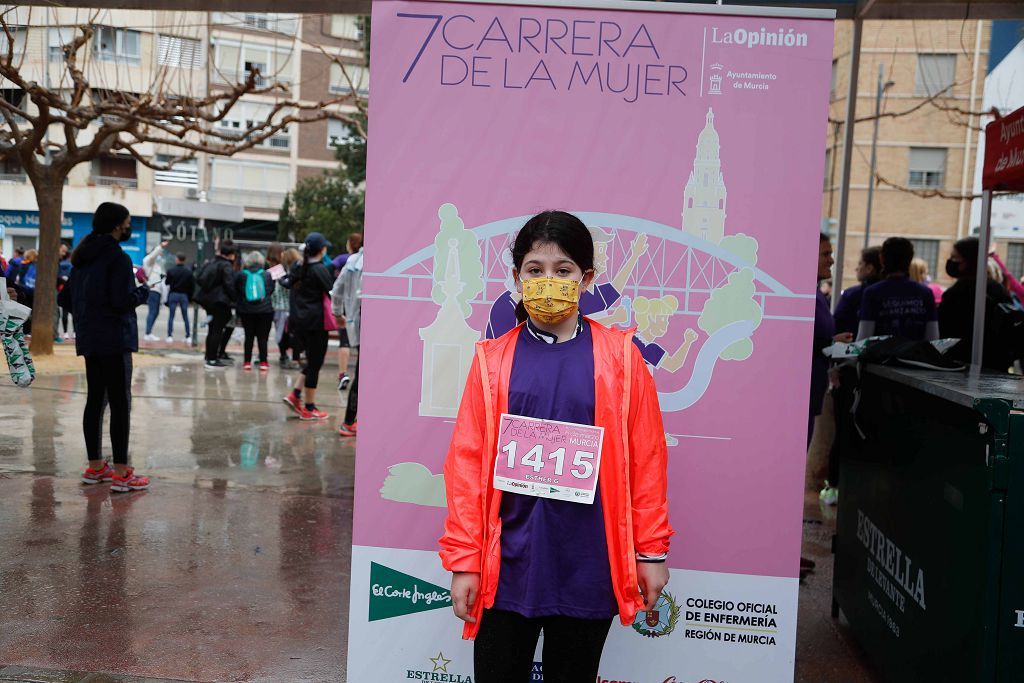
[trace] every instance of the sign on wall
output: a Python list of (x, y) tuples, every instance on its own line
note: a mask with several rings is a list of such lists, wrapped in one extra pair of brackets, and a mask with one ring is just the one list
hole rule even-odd
[(356, 475), (348, 680), (472, 680), (472, 644), (463, 642), (436, 549), (446, 511), (442, 467), (475, 342), (511, 329), (517, 296), (510, 274), (510, 242), (529, 216), (550, 207), (574, 212), (588, 225), (595, 241), (597, 278), (583, 305), (589, 316), (609, 326), (635, 327), (659, 390), (669, 450), (669, 516), (677, 532), (670, 555), (671, 582), (655, 612), (641, 615), (632, 627), (612, 626), (600, 678), (621, 681), (784, 681), (793, 674), (812, 326), (833, 28), (828, 13), (716, 7), (681, 8), (637, 2), (599, 8), (387, 1), (374, 3), (372, 140), (369, 151), (361, 372), (374, 380), (363, 389)]

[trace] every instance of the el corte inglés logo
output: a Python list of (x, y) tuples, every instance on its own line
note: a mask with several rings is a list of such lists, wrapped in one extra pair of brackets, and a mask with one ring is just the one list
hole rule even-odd
[(371, 561), (370, 580), (369, 621), (375, 621), (443, 608), (451, 606), (450, 591), (434, 584)]

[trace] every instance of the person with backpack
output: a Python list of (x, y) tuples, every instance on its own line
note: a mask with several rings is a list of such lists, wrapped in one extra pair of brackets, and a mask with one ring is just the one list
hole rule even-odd
[[(137, 474), (129, 464), (129, 443), (132, 367), (132, 353), (138, 351), (138, 323), (135, 309), (149, 298), (149, 290), (143, 278), (136, 274), (130, 258), (119, 245), (132, 236), (129, 209), (119, 204), (104, 201), (97, 209), (92, 220), (92, 232), (82, 240), (72, 254), (73, 269), (62, 294), (63, 303), (71, 306), (76, 330), (76, 353), (85, 359), (87, 394), (83, 420), (85, 444), (89, 465), (80, 478), (84, 484), (92, 485), (111, 482), (111, 492), (129, 492), (149, 488), (149, 479)], [(110, 405), (110, 436), (114, 467), (101, 456), (104, 410)]]
[(282, 400), (299, 415), (300, 420), (320, 420), (328, 418), (328, 414), (318, 409), (315, 403), (319, 374), (327, 352), (329, 331), (336, 326), (331, 310), (329, 297), (334, 281), (329, 266), (323, 263), (323, 257), (330, 244), (322, 234), (313, 231), (307, 236), (302, 260), (293, 266), (285, 284), (291, 289), (290, 304), (289, 329), (297, 336), (306, 352), (307, 362), (292, 391)]
[(186, 255), (180, 252), (176, 257), (176, 264), (167, 273), (165, 281), (168, 290), (167, 305), (169, 309), (169, 315), (167, 329), (167, 343), (173, 343), (174, 318), (176, 310), (180, 310), (182, 318), (184, 322), (185, 334), (184, 340), (187, 342), (191, 336), (190, 323), (188, 312), (189, 306), (195, 287), (194, 275), (191, 269), (186, 266)]
[(259, 355), (259, 372), (269, 371), (268, 356), (268, 341), (274, 316), (273, 306), (271, 297), (275, 289), (275, 282), (265, 268), (265, 259), (259, 251), (252, 251), (245, 256), (243, 269), (236, 275), (235, 283), (236, 288), (237, 311), (241, 320), (245, 335), (243, 348), (244, 354), (243, 371), (252, 371), (252, 353), (254, 339), (258, 345)]
[(222, 369), (228, 365), (219, 358), (222, 339), (225, 329), (232, 318), (232, 309), (236, 295), (234, 263), (237, 258), (237, 250), (230, 239), (218, 243), (216, 257), (204, 265), (196, 278), (198, 292), (195, 299), (203, 307), (210, 317), (205, 347), (205, 368), (211, 370)]

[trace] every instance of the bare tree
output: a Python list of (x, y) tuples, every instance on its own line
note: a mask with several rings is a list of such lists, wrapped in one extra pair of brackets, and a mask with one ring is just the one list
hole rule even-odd
[[(7, 92), (21, 92), (17, 101), (0, 96), (0, 158), (17, 160), (34, 189), (39, 211), (39, 254), (33, 316), (46, 331), (54, 312), (56, 288), (42, 283), (57, 283), (63, 192), (66, 179), (75, 166), (118, 152), (126, 153), (140, 163), (155, 170), (166, 170), (201, 153), (229, 156), (260, 144), (291, 125), (334, 117), (355, 126), (362, 124), (333, 105), (352, 105), (361, 112), (364, 108), (353, 88), (335, 98), (312, 103), (293, 97), (289, 86), (272, 74), (262, 74), (254, 68), (242, 74), (221, 74), (198, 95), (190, 87), (175, 88), (167, 68), (155, 69), (152, 84), (110, 83), (109, 65), (99, 69), (92, 48), (98, 12), (73, 27), (60, 49), (63, 56), (59, 83), (54, 86), (29, 77), (25, 64), (25, 49), (18, 50), (17, 32), (33, 22), (24, 18), (25, 8), (0, 6), (0, 81)], [(276, 101), (265, 106), (258, 121), (247, 121), (245, 128), (230, 128), (218, 125), (246, 95), (272, 96)], [(38, 332), (32, 337), (31, 352), (41, 355), (53, 353), (52, 335)], [(142, 149), (154, 145), (174, 148), (174, 157), (161, 163)]]

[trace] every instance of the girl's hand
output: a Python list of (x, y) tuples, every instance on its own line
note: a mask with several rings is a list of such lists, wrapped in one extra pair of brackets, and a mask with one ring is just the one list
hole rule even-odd
[(457, 572), (453, 574), (451, 592), (453, 609), (456, 616), (460, 619), (469, 623), (475, 623), (476, 619), (471, 613), (479, 594), (480, 574), (473, 572)]
[(661, 595), (663, 588), (667, 585), (669, 578), (669, 572), (665, 562), (652, 563), (637, 561), (637, 572), (640, 591), (644, 599), (644, 611), (653, 609)]

